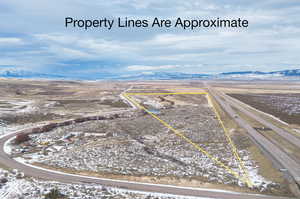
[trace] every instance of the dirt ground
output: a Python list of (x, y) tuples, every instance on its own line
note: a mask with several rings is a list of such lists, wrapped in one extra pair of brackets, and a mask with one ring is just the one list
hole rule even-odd
[(228, 94), (231, 96), (255, 108), (264, 112), (272, 115), (290, 124), (296, 124), (300, 125), (300, 93), (288, 93), (284, 94), (278, 93), (272, 93), (268, 94), (262, 93), (258, 93), (254, 94)]
[(115, 82), (107, 82), (103, 81), (95, 82), (65, 81), (28, 80), (1, 79), (0, 82), (0, 121), (5, 124), (22, 124), (39, 122), (44, 121), (58, 120), (102, 113), (108, 111), (117, 111), (128, 108), (128, 105), (123, 102), (119, 97), (119, 94), (125, 90), (129, 86), (126, 84)]

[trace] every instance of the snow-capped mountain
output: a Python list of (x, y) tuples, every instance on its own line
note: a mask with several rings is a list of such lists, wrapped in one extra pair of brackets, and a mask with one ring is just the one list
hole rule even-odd
[(300, 69), (296, 69), (294, 70), (290, 70), (274, 71), (270, 72), (252, 71), (247, 71), (231, 72), (216, 74), (190, 74), (174, 72), (158, 72), (146, 74), (142, 74), (117, 77), (117, 79), (140, 80), (174, 80), (179, 79), (177, 80), (184, 79), (234, 79), (243, 80), (262, 79), (260, 80), (267, 79), (288, 79), (295, 78), (300, 80)]
[(176, 72), (156, 72), (142, 73), (130, 75), (118, 74), (107, 74), (109, 73), (101, 74), (83, 74), (79, 75), (71, 74), (66, 74), (62, 75), (56, 74), (50, 74), (38, 73), (29, 71), (12, 69), (0, 69), (0, 77), (9, 78), (16, 78), (47, 79), (62, 79), (85, 80), (147, 80), (170, 80), (193, 79), (224, 79), (253, 80), (258, 79), (262, 80), (275, 79), (295, 79), (300, 80), (300, 69), (287, 70), (267, 72), (255, 71), (246, 71), (230, 72), (215, 74), (191, 74)]
[(292, 70), (288, 70), (276, 71), (269, 72), (253, 71), (249, 71), (233, 72), (221, 73), (217, 75), (215, 75), (215, 78), (222, 79), (284, 79), (295, 78), (300, 79), (300, 69), (296, 69)]
[(290, 70), (276, 71), (270, 73), (275, 74), (276, 74), (284, 76), (300, 76), (300, 69), (295, 69), (294, 70)]
[(175, 72), (156, 72), (154, 73), (145, 73), (134, 75), (129, 75), (125, 76), (117, 77), (118, 79), (129, 80), (164, 80), (189, 79), (196, 79), (207, 78), (211, 77), (211, 75), (205, 74), (190, 74)]
[(1, 69), (0, 67), (0, 77), (9, 78), (16, 78), (23, 79), (21, 78), (28, 79), (47, 79), (74, 80), (93, 80), (112, 79), (119, 79), (117, 78), (121, 76), (118, 76), (106, 73), (104, 74), (99, 74), (95, 73), (91, 74), (80, 74), (76, 73), (72, 74), (66, 74), (62, 75), (58, 74), (40, 73), (30, 71), (14, 69)]
[(0, 70), (0, 77), (11, 78), (37, 78), (54, 79), (61, 79), (66, 77), (61, 75), (49, 74), (37, 73), (29, 71), (21, 70), (11, 69), (7, 69), (5, 70)]

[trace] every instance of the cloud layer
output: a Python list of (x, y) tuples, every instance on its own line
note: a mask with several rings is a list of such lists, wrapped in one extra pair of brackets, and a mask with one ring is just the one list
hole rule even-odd
[[(236, 0), (232, 1), (214, 0), (187, 1), (167, 0), (160, 1), (148, 0), (132, 0), (96, 1), (62, 0), (58, 3), (53, 1), (42, 2), (37, 0), (20, 1), (16, 0), (5, 0), (0, 2), (0, 17), (5, 20), (0, 20), (0, 67), (10, 65), (15, 68), (20, 68), (40, 72), (63, 73), (116, 73), (127, 74), (146, 71), (174, 71), (192, 73), (210, 73), (247, 70), (256, 70), (269, 71), (274, 70), (300, 68), (300, 2), (296, 0), (280, 0), (250, 1)], [(249, 29), (198, 29), (193, 31), (173, 29), (114, 29), (110, 30), (98, 29), (91, 30), (65, 29), (64, 24), (64, 19), (69, 16), (80, 18), (124, 17), (153, 19), (155, 16), (164, 19), (173, 19), (177, 17), (198, 19), (219, 17), (234, 18), (241, 17), (249, 20)]]

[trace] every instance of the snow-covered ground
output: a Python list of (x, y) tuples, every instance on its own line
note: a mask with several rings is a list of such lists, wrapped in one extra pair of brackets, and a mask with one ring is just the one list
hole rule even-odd
[(23, 129), (27, 129), (35, 127), (39, 125), (47, 124), (47, 122), (31, 123), (29, 123), (21, 125), (7, 125), (3, 122), (2, 124), (0, 120), (0, 137), (6, 135)]
[(166, 194), (150, 193), (133, 191), (122, 189), (109, 187), (105, 187), (97, 184), (69, 184), (61, 183), (50, 181), (45, 181), (34, 179), (35, 178), (24, 177), (24, 175), (16, 170), (10, 172), (0, 168), (0, 198), (3, 199), (44, 199), (46, 194), (47, 194), (54, 190), (58, 190), (58, 192), (70, 199), (133, 199), (197, 199), (194, 197), (188, 197), (178, 196)]
[[(216, 164), (204, 154), (191, 148), (189, 144), (184, 142), (175, 135), (165, 131), (156, 125), (155, 121), (140, 117), (130, 121), (126, 118), (120, 118), (113, 121), (93, 121), (77, 124), (55, 129), (51, 131), (40, 134), (33, 134), (30, 141), (24, 145), (20, 146), (13, 145), (10, 149), (8, 144), (6, 147), (16, 155), (21, 155), (28, 163), (37, 162), (60, 168), (66, 168), (79, 171), (104, 172), (125, 175), (158, 176), (156, 177), (176, 176), (181, 178), (198, 177), (209, 182), (245, 186), (241, 181), (232, 176), (223, 168)], [(217, 126), (218, 122), (212, 122), (210, 116), (206, 116), (200, 124), (193, 121), (192, 117), (187, 118), (192, 122), (185, 131), (186, 136), (198, 143), (207, 143), (199, 145), (210, 153), (218, 157), (220, 161), (225, 162), (236, 172), (242, 175), (237, 162), (233, 156), (230, 148), (223, 133)], [(250, 179), (253, 184), (258, 190), (263, 191), (276, 186), (276, 184), (264, 178), (258, 173), (259, 169), (254, 161), (250, 157), (248, 150), (240, 150), (239, 153), (242, 158), (249, 173)], [(187, 126), (180, 123), (186, 121), (179, 121), (175, 118), (168, 116), (176, 125)], [(194, 116), (199, 122), (199, 115)], [(179, 111), (174, 115), (180, 115)]]
[[(6, 151), (22, 156), (21, 160), (28, 163), (39, 162), (55, 167), (75, 169), (80, 171), (106, 172), (126, 175), (163, 176), (174, 176), (186, 178), (193, 177), (199, 177), (205, 179), (209, 182), (245, 186), (241, 181), (229, 175), (226, 170), (213, 162), (210, 158), (196, 150), (191, 149), (190, 145), (180, 141), (177, 136), (165, 131), (161, 127), (157, 128), (157, 124), (151, 120), (140, 117), (134, 118), (134, 122), (127, 122), (128, 118), (124, 119), (120, 118), (113, 121), (92, 121), (55, 129), (49, 132), (30, 135), (31, 140), (23, 145), (6, 145)], [(225, 137), (209, 107), (205, 103), (204, 106), (194, 107), (189, 110), (188, 118), (183, 109), (168, 110), (161, 116), (172, 125), (180, 128), (187, 127), (183, 129), (184, 134), (198, 144), (203, 148), (215, 156), (221, 161), (225, 162), (236, 172), (241, 174), (238, 163), (233, 157), (230, 147), (226, 141)], [(277, 186), (277, 184), (267, 180), (258, 174), (259, 169), (254, 161), (249, 158), (250, 156), (249, 152), (245, 150), (240, 150), (239, 152), (249, 173), (250, 180), (257, 189), (261, 191)], [(3, 127), (5, 133), (31, 126), (33, 124), (29, 124), (25, 126), (11, 127)], [(163, 108), (157, 101), (148, 100), (146, 104), (158, 108)], [(58, 183), (53, 183), (57, 186), (72, 186)], [(19, 190), (26, 190), (23, 186)], [(23, 184), (29, 183), (26, 179)], [(13, 188), (18, 186), (12, 183)], [(134, 195), (129, 198), (135, 198)], [(29, 187), (33, 187), (32, 183)]]
[[(67, 184), (55, 182), (43, 181), (28, 177), (24, 177), (24, 174), (19, 172), (15, 170), (10, 171), (0, 168), (0, 198), (11, 199), (19, 198), (26, 199), (40, 199), (45, 198), (45, 195), (53, 190), (57, 189), (62, 194), (67, 196), (71, 199), (95, 199), (99, 198), (114, 199), (188, 199), (185, 197), (175, 196), (171, 195), (154, 193), (148, 193), (138, 192), (115, 188), (108, 187), (104, 187), (100, 185), (94, 184)], [(37, 124), (15, 125), (7, 125), (1, 122), (0, 125), (0, 137), (8, 134), (13, 133), (18, 130), (29, 128), (46, 123), (44, 122)], [(63, 150), (64, 146), (53, 146), (51, 149), (55, 152)], [(42, 157), (40, 154), (31, 154), (32, 161), (37, 160)], [(9, 142), (5, 146), (5, 151), (9, 153), (11, 152), (12, 148)], [(71, 135), (75, 135), (76, 136), (81, 133), (75, 132), (71, 132), (67, 137)], [(89, 137), (92, 136), (87, 133), (85, 136)], [(190, 198), (194, 198), (192, 197), (187, 197)], [(47, 141), (51, 141), (50, 139)]]

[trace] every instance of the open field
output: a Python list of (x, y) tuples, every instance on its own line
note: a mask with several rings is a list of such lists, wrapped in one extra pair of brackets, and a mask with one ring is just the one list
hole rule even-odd
[(129, 107), (125, 104), (117, 97), (126, 87), (121, 84), (103, 82), (99, 83), (91, 82), (87, 83), (72, 81), (42, 81), (20, 80), (0, 80), (0, 121), (5, 124), (22, 124), (61, 119), (76, 117), (85, 115), (98, 114), (107, 111), (120, 110)]
[(281, 120), (290, 124), (295, 124), (300, 125), (300, 93), (285, 93), (287, 94), (276, 93), (266, 94), (262, 93), (258, 93), (256, 94), (228, 94), (231, 96), (253, 107), (262, 111), (270, 114), (273, 115)]

